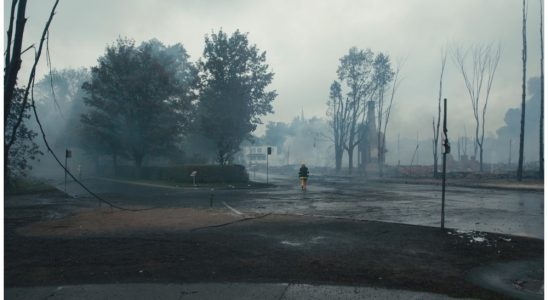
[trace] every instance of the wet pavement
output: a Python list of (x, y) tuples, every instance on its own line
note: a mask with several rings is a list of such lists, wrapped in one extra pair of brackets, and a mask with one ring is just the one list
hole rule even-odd
[[(277, 174), (269, 174), (269, 180), (276, 185), (270, 188), (252, 189), (234, 189), (229, 186), (212, 189), (204, 187), (169, 188), (149, 185), (139, 185), (101, 179), (84, 180), (94, 191), (106, 199), (120, 205), (147, 207), (185, 207), (204, 208), (209, 207), (212, 198), (214, 207), (222, 207), (224, 202), (238, 211), (245, 213), (266, 213), (289, 214), (333, 217), (364, 220), (370, 220), (436, 227), (440, 227), (441, 201), (441, 187), (433, 185), (370, 182), (366, 179), (338, 177), (311, 177), (307, 193), (301, 192), (297, 179), (292, 180)], [(468, 231), (483, 231), (539, 238), (544, 237), (544, 194), (540, 191), (507, 190), (488, 188), (473, 188), (449, 186), (446, 192), (446, 206), (445, 227)], [(89, 197), (81, 188), (72, 183), (68, 185), (68, 193), (76, 198)], [(265, 174), (256, 173), (256, 181), (265, 181)]]
[(467, 276), (469, 280), (475, 284), (517, 299), (544, 299), (544, 276), (543, 260), (529, 260), (527, 261), (516, 261), (501, 263), (497, 263), (484, 266), (471, 270)]
[[(224, 290), (238, 290), (238, 282), (253, 282), (244, 292), (264, 291), (261, 285), (280, 284), (287, 286), (286, 290), (274, 288), (278, 299), (336, 299), (339, 295), (343, 300), (357, 294), (358, 298), (447, 299), (444, 295), (485, 299), (500, 299), (504, 291), (466, 280), (467, 272), (480, 266), (516, 261), (533, 260), (542, 261), (543, 240), (460, 230), (441, 231), (433, 226), (412, 226), (387, 222), (357, 221), (351, 218), (361, 214), (367, 217), (379, 216), (399, 221), (434, 210), (434, 205), (421, 207), (422, 212), (411, 214), (422, 203), (433, 202), (435, 186), (419, 185), (358, 183), (342, 178), (323, 178), (322, 182), (315, 180), (307, 193), (302, 193), (292, 181), (277, 180), (275, 187), (258, 189), (238, 189), (222, 186), (215, 188), (175, 188), (98, 179), (86, 179), (88, 186), (108, 200), (125, 207), (165, 208), (134, 213), (106, 209), (102, 210), (121, 225), (114, 232), (108, 217), (89, 223), (109, 229), (85, 234), (55, 235), (67, 229), (89, 230), (87, 222), (77, 222), (79, 213), (86, 215), (99, 204), (72, 184), (67, 187), (70, 197), (58, 192), (13, 197), (5, 203), (6, 249), (6, 285), (14, 299), (56, 298), (61, 299), (89, 299), (101, 297), (132, 300), (135, 295), (160, 295), (161, 291), (166, 292), (165, 297), (207, 296), (210, 291), (229, 296)], [(204, 211), (217, 211), (230, 216), (241, 211), (244, 222), (231, 222), (208, 226), (192, 223), (196, 228), (154, 227), (146, 214), (161, 215), (162, 222), (169, 218), (161, 212), (175, 211), (174, 207), (189, 207)], [(510, 268), (511, 282), (538, 294), (542, 292), (541, 274), (524, 274)], [(38, 235), (28, 235), (26, 229), (48, 223), (51, 230)], [(498, 190), (469, 189), (469, 194), (481, 196)], [(276, 210), (287, 214), (249, 215), (252, 211), (271, 212)], [(202, 282), (214, 285), (188, 290), (189, 285)], [(407, 216), (396, 209), (397, 204), (410, 207)], [(129, 224), (117, 216), (124, 213), (131, 216)], [(205, 210), (212, 196), (215, 210)], [(130, 227), (137, 219), (146, 226)], [(324, 217), (299, 216), (297, 210), (308, 215), (320, 215)], [(485, 197), (484, 201), (491, 203), (497, 199)], [(179, 218), (188, 221), (185, 216), (172, 212)], [(235, 282), (235, 287), (222, 285), (228, 282)], [(536, 269), (542, 268), (543, 263), (536, 263)], [(347, 286), (324, 286), (332, 284)]]

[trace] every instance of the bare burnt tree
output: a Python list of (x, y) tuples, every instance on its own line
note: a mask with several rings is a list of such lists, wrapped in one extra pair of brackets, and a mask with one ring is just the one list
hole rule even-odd
[(443, 48), (441, 52), (441, 69), (439, 82), (438, 105), (438, 110), (437, 119), (433, 118), (432, 127), (433, 125), (433, 139), (432, 143), (433, 148), (434, 170), (434, 174), (433, 172), (434, 177), (438, 177), (438, 171), (439, 149), (438, 151), (439, 140), (441, 113), (442, 88), (444, 71), (445, 69), (447, 57), (447, 49)]
[(384, 147), (382, 146), (384, 139), (382, 127), (384, 123), (384, 118), (387, 113), (385, 106), (386, 106), (385, 99), (385, 93), (389, 83), (393, 80), (395, 72), (392, 69), (389, 56), (382, 53), (379, 53), (376, 57), (374, 63), (374, 72), (373, 79), (375, 92), (376, 104), (377, 138), (377, 159), (379, 175), (381, 178), (383, 174), (382, 166), (384, 165)]
[(489, 97), (494, 77), (501, 54), (501, 48), (499, 44), (495, 47), (492, 45), (475, 45), (465, 51), (460, 47), (453, 48), (453, 58), (463, 78), (472, 106), (473, 114), (475, 122), (475, 132), (474, 155), (476, 158), (479, 151), (480, 163), (480, 172), (483, 172), (483, 149), (484, 143), (485, 121)]
[[(385, 160), (386, 148), (386, 134), (387, 128), (390, 118), (391, 111), (395, 95), (397, 91), (400, 81), (399, 75), (404, 62), (405, 61), (401, 60), (397, 63), (396, 70), (391, 73), (392, 77), (390, 81), (392, 81), (392, 84), (390, 92), (390, 98), (387, 103), (380, 97), (377, 107), (379, 127), (378, 128), (378, 162), (379, 176), (383, 178), (383, 173)], [(389, 65), (387, 69), (390, 69)], [(381, 94), (384, 95), (384, 92)]]
[(544, 143), (543, 139), (544, 125), (544, 68), (544, 62), (543, 25), (543, 0), (540, 0), (540, 44), (541, 56), (540, 60), (541, 68), (541, 79), (540, 116), (540, 120), (539, 124), (540, 128), (539, 133), (539, 177), (542, 178), (544, 177)]
[(468, 155), (468, 139), (466, 125), (464, 125), (464, 129), (463, 146), (463, 155), (467, 157)]
[(518, 181), (522, 181), (523, 171), (523, 164), (524, 140), (525, 118), (525, 109), (526, 87), (526, 74), (527, 52), (526, 29), (527, 15), (527, 11), (528, 5), (526, 0), (523, 0), (522, 11), (522, 50), (522, 97), (521, 110), (520, 133), (519, 155), (518, 164), (517, 177)]
[(373, 70), (373, 53), (370, 49), (364, 50), (360, 50), (353, 46), (347, 54), (340, 59), (340, 64), (337, 70), (337, 74), (340, 81), (345, 83), (348, 87), (350, 91), (346, 94), (349, 113), (346, 121), (348, 128), (348, 137), (345, 149), (348, 154), (348, 159), (349, 173), (352, 173), (353, 167), (353, 158), (354, 150), (359, 143), (361, 138), (360, 133), (361, 125), (365, 121), (366, 101), (367, 97), (371, 92), (372, 86), (371, 81), (371, 77)]
[(329, 126), (331, 127), (333, 135), (331, 140), (334, 142), (336, 171), (339, 172), (341, 169), (343, 155), (348, 136), (349, 122), (346, 122), (350, 113), (350, 105), (349, 98), (343, 99), (341, 89), (340, 82), (334, 81), (331, 86), (329, 99), (327, 103), (328, 107), (327, 113)]
[[(53, 6), (48, 19), (44, 27), (39, 44), (37, 49), (32, 45), (22, 51), (22, 47), (25, 25), (27, 20), (25, 15), (27, 0), (13, 0), (11, 6), (9, 23), (7, 32), (5, 57), (4, 80), (4, 123), (6, 124), (10, 114), (13, 113), (12, 106), (14, 102), (14, 93), (17, 87), (18, 75), (21, 67), (22, 61), (21, 55), (26, 51), (32, 48), (35, 49), (34, 63), (31, 69), (27, 83), (22, 96), (22, 108), (28, 107), (28, 100), (30, 89), (34, 83), (36, 68), (41, 55), (44, 43), (49, 34), (49, 27), (53, 19), (59, 0), (56, 0)], [(10, 134), (5, 135), (4, 142), (4, 176), (5, 184), (7, 184), (9, 179), (9, 167), (10, 151), (17, 139), (17, 132), (22, 122), (25, 115), (25, 110), (21, 109), (16, 117)]]

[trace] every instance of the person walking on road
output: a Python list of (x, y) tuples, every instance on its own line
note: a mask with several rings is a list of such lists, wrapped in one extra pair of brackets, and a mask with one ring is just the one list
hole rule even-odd
[(299, 176), (301, 184), (301, 187), (302, 191), (306, 191), (307, 187), (307, 182), (309, 173), (308, 169), (303, 162), (299, 171)]

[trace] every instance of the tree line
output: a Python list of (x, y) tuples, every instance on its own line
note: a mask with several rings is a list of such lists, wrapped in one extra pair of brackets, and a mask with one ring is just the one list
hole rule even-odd
[[(203, 56), (193, 63), (182, 44), (165, 45), (156, 38), (139, 44), (128, 38), (119, 38), (112, 44), (107, 46), (105, 52), (91, 69), (53, 71), (36, 84), (38, 96), (43, 96), (42, 101), (38, 100), (39, 106), (59, 107), (60, 101), (67, 110), (46, 114), (52, 124), (61, 115), (69, 126), (63, 129), (63, 134), (56, 136), (57, 144), (81, 148), (93, 157), (110, 155), (115, 166), (120, 157), (132, 160), (139, 171), (147, 157), (175, 157), (182, 154), (181, 147), (187, 135), (198, 134), (210, 140), (215, 148), (216, 161), (222, 165), (231, 163), (242, 142), (249, 137), (261, 122), (261, 117), (272, 112), (272, 104), (278, 93), (268, 88), (273, 79), (274, 74), (266, 61), (266, 53), (249, 42), (248, 35), (237, 30), (230, 35), (220, 30), (205, 36)], [(62, 99), (68, 95), (69, 99)]]

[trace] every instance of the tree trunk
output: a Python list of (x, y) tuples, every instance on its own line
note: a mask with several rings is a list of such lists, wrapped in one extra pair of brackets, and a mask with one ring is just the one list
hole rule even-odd
[(348, 156), (348, 173), (351, 174), (352, 174), (353, 168), (353, 156), (354, 148), (352, 147), (347, 150)]
[(383, 172), (384, 166), (383, 162), (379, 162), (379, 167), (378, 165), (379, 171), (379, 177), (381, 177), (382, 178), (384, 174)]
[(353, 162), (354, 144), (355, 124), (353, 123), (350, 129), (350, 132), (351, 134), (349, 138), (348, 145), (347, 154), (348, 152), (348, 173), (351, 174), (352, 174), (353, 168)]
[[(383, 148), (381, 138), (381, 129), (379, 126), (379, 131), (377, 135), (377, 143), (378, 141), (377, 148), (377, 159), (379, 176), (382, 177), (382, 171), (381, 164), (383, 163), (382, 160), (383, 160), (382, 157)], [(380, 124), (382, 124), (381, 122)]]
[(438, 156), (436, 152), (436, 155), (434, 157), (434, 178), (437, 178), (438, 176)]
[(479, 145), (480, 159), (480, 173), (483, 173), (484, 170), (483, 165), (483, 145), (481, 145), (480, 147)]
[(8, 169), (9, 161), (8, 148), (6, 144), (4, 144), (4, 187), (7, 188), (9, 187), (10, 180), (9, 182), (10, 177), (9, 168)]
[[(7, 124), (9, 114), (12, 113), (11, 109), (17, 81), (18, 73), (21, 67), (22, 61), (21, 57), (22, 53), (22, 47), (25, 25), (27, 20), (25, 16), (27, 0), (13, 0), (12, 4), (9, 27), (7, 35), (8, 41), (6, 41), (7, 47), (5, 54), (4, 79), (4, 124)], [(34, 63), (30, 75), (23, 99), (22, 109), (12, 130), (12, 135), (10, 141), (4, 142), (4, 162), (5, 178), (4, 183), (7, 183), (9, 169), (7, 168), (9, 161), (9, 151), (11, 147), (16, 140), (16, 133), (22, 121), (27, 102), (30, 87), (34, 80), (36, 67), (40, 57), (43, 44), (59, 0), (57, 0), (54, 5), (43, 31), (38, 50), (35, 54)], [(17, 15), (15, 33), (13, 37), (13, 49), (10, 53), (15, 6), (17, 3)]]
[(356, 124), (355, 126), (355, 121), (356, 117), (354, 115), (354, 120), (349, 130), (350, 134), (348, 142), (348, 150), (347, 148), (348, 156), (348, 170), (349, 174), (352, 174), (353, 168), (353, 155), (355, 146), (354, 144), (355, 132)]
[[(20, 69), (22, 61), (21, 57), (24, 29), (26, 21), (25, 14), (27, 0), (19, 0), (18, 7), (15, 34), (13, 44), (13, 54), (9, 61), (9, 65), (5, 65), (4, 86), (4, 121), (6, 124), (11, 108), (12, 100), (15, 89), (17, 79), (17, 75)], [(8, 57), (11, 53), (6, 53)]]
[(384, 176), (384, 172), (385, 154), (385, 135), (383, 135), (382, 139), (382, 143), (379, 150), (379, 157), (378, 161), (379, 175), (381, 178)]
[[(11, 113), (11, 107), (17, 79), (17, 75), (20, 69), (22, 61), (21, 58), (21, 54), (24, 30), (26, 22), (25, 14), (26, 8), (26, 0), (19, 0), (17, 6), (17, 15), (15, 33), (13, 40), (13, 49), (12, 53), (5, 53), (6, 59), (5, 58), (6, 63), (4, 71), (4, 124), (7, 124), (9, 114)], [(4, 143), (4, 186), (8, 188), (10, 174), (9, 173), (9, 152), (12, 144), (6, 144), (6, 140)], [(12, 15), (15, 8), (16, 2), (12, 0)], [(12, 22), (9, 27), (10, 27), (8, 35), (11, 40)], [(13, 135), (12, 140), (15, 141), (15, 135)], [(6, 41), (7, 43), (11, 45), (11, 41)], [(14, 131), (16, 133), (17, 126)]]
[[(475, 160), (478, 160), (478, 150), (480, 149), (479, 140), (479, 129), (480, 125), (479, 120), (479, 116), (477, 116), (476, 119), (476, 125), (475, 138), (474, 149), (474, 156)], [(482, 171), (483, 167), (481, 163), (480, 164), (480, 172)]]
[(526, 32), (526, 21), (525, 0), (523, 0), (523, 9), (522, 32), (523, 43), (522, 56), (522, 97), (521, 110), (520, 133), (520, 142), (519, 155), (517, 176), (517, 180), (521, 182), (523, 175), (523, 164), (524, 156), (523, 158), (524, 146), (524, 132), (525, 110), (526, 86), (526, 67), (527, 55)]
[(368, 140), (367, 142), (367, 147), (362, 154), (362, 167), (361, 169), (363, 173), (363, 175), (365, 178), (368, 174), (367, 169), (369, 161), (368, 162), (370, 150), (369, 149), (370, 146)]
[(344, 149), (336, 149), (335, 152), (336, 173), (340, 172), (342, 165), (343, 150)]

